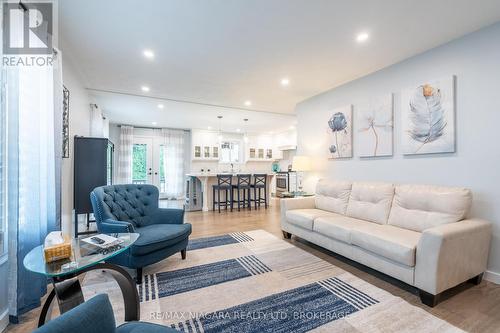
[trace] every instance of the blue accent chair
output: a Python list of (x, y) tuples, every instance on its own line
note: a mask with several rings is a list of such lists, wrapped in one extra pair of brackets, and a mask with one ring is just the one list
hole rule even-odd
[(140, 322), (131, 322), (125, 323), (117, 327), (112, 307), (106, 294), (100, 294), (72, 309), (58, 317), (48, 322), (33, 332), (34, 333), (88, 333), (92, 332), (109, 333), (174, 333), (178, 331), (169, 327), (150, 323)]
[(159, 200), (159, 192), (156, 186), (150, 185), (142, 185), (128, 184), (97, 187), (91, 192), (90, 196), (98, 231), (102, 233), (116, 233), (133, 232), (141, 234), (138, 240), (126, 251), (110, 259), (109, 262), (138, 270), (136, 280), (138, 284), (142, 283), (142, 268), (146, 266), (160, 261), (180, 251), (182, 259), (186, 259), (186, 248), (188, 244), (188, 238), (191, 233), (191, 224), (184, 223), (184, 209), (166, 209), (158, 208)]

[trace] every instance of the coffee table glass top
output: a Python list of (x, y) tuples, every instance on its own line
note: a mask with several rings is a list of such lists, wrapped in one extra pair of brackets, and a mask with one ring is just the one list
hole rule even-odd
[(283, 192), (281, 198), (289, 198), (302, 197), (306, 197), (313, 196), (316, 194), (307, 192), (299, 191), (295, 191), (297, 192)]
[(45, 275), (48, 277), (57, 277), (75, 273), (88, 267), (111, 258), (121, 253), (129, 248), (139, 237), (139, 233), (120, 233), (108, 235), (118, 238), (123, 241), (119, 245), (108, 249), (103, 249), (98, 246), (86, 242), (81, 239), (72, 239), (72, 254), (70, 258), (60, 260), (50, 263), (46, 263), (44, 257), (43, 245), (38, 246), (31, 250), (24, 258), (23, 263), (26, 269), (33, 272)]

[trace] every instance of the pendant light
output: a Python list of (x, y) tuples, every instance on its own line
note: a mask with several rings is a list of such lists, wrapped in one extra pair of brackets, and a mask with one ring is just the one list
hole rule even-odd
[(221, 123), (223, 116), (220, 115), (218, 116), (217, 117), (219, 121), (219, 125), (218, 136), (219, 141), (222, 141), (223, 137), (221, 127)]
[(244, 119), (243, 119), (245, 123), (244, 124), (244, 134), (243, 139), (245, 143), (248, 143), (249, 139), (248, 140), (247, 129), (246, 123), (247, 125), (248, 119), (246, 118)]

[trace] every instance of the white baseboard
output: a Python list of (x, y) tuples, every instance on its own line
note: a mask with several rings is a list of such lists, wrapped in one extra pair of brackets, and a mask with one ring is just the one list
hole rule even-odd
[(3, 332), (6, 328), (9, 323), (9, 314), (8, 309), (1, 314), (0, 315), (0, 332)]
[(484, 277), (484, 279), (488, 281), (496, 284), (500, 284), (500, 273), (490, 271), (486, 271)]

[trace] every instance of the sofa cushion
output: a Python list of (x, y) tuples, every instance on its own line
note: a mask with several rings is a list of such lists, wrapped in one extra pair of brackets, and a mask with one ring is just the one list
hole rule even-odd
[(318, 182), (316, 187), (315, 204), (316, 208), (332, 212), (334, 213), (345, 214), (347, 207), (351, 190), (352, 184), (351, 182), (339, 181), (332, 181), (323, 179)]
[(313, 230), (313, 221), (317, 218), (323, 216), (331, 216), (336, 214), (330, 212), (318, 209), (298, 209), (286, 211), (286, 218), (287, 222), (292, 224), (309, 230)]
[(394, 185), (387, 183), (353, 183), (347, 208), (346, 215), (356, 218), (381, 224), (386, 224), (389, 215), (394, 193)]
[(144, 255), (170, 246), (180, 242), (187, 238), (191, 232), (191, 224), (185, 223), (187, 224), (156, 224), (134, 229), (141, 235), (131, 247), (131, 255)]
[(368, 229), (374, 226), (380, 226), (375, 223), (340, 215), (335, 216), (330, 216), (320, 217), (314, 220), (313, 231), (323, 235), (343, 242), (351, 245), (351, 234), (352, 230), (357, 230)]
[(352, 244), (371, 252), (404, 265), (412, 267), (415, 266), (416, 249), (421, 233), (393, 226), (389, 225), (374, 225), (374, 227), (367, 229), (353, 229), (351, 233), (351, 238)]
[(465, 218), (470, 208), (472, 200), (472, 194), (470, 190), (465, 188), (444, 187), (424, 185), (402, 185), (396, 187), (393, 203), (388, 222), (391, 225), (397, 226), (408, 229), (421, 232), (426, 229), (440, 225), (450, 223), (457, 222)]

